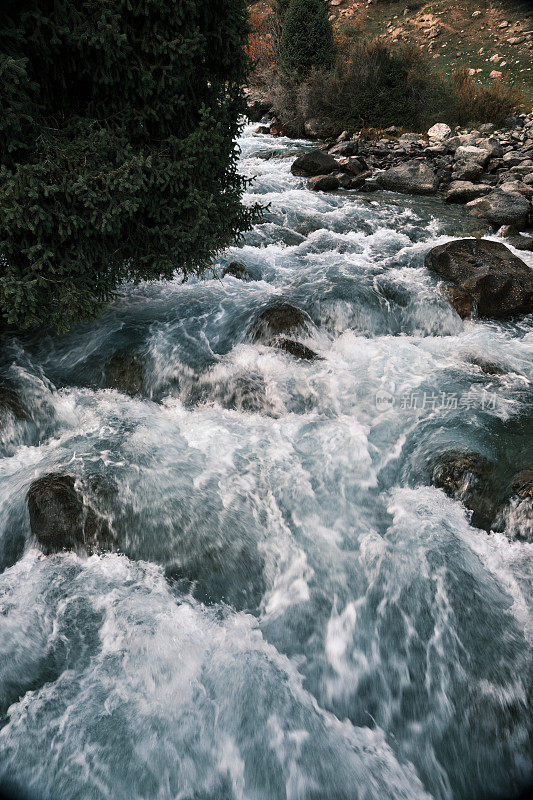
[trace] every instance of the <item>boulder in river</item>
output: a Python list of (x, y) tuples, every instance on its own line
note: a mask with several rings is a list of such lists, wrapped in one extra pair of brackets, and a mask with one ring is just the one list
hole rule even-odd
[(521, 228), (525, 226), (530, 208), (530, 204), (527, 199), (519, 194), (507, 193), (497, 189), (485, 196), (467, 203), (466, 207), (470, 215), (487, 220), (496, 227), (509, 224)]
[(318, 357), (311, 349), (291, 338), (296, 334), (312, 324), (311, 319), (307, 313), (287, 303), (280, 303), (264, 310), (256, 319), (249, 330), (249, 335), (252, 341), (283, 349), (295, 357), (306, 360), (313, 360)]
[(452, 283), (473, 300), (479, 317), (500, 318), (507, 318), (520, 314), (527, 314), (533, 312), (533, 271), (519, 258), (512, 253), (503, 243), (476, 239), (459, 239), (433, 248), (426, 256), (425, 265), (446, 280)]
[(224, 268), (222, 275), (224, 277), (228, 276), (228, 275), (243, 281), (248, 282), (254, 280), (252, 275), (245, 265), (239, 262), (232, 262)]
[(302, 177), (312, 177), (320, 175), (326, 175), (338, 170), (339, 166), (335, 158), (322, 150), (316, 149), (300, 156), (294, 161), (291, 167), (291, 174)]
[(393, 167), (378, 175), (377, 180), (381, 187), (388, 190), (412, 194), (430, 195), (436, 193), (439, 187), (439, 180), (433, 167), (424, 160), (413, 159), (395, 167)]
[(340, 189), (340, 182), (337, 176), (331, 174), (327, 175), (321, 175), (310, 178), (308, 182), (308, 188), (314, 191), (334, 191)]
[(494, 466), (485, 458), (479, 454), (460, 451), (449, 451), (442, 454), (431, 466), (431, 482), (437, 487), (442, 489), (448, 496), (461, 501), (472, 513), (471, 522), (475, 526), (489, 531), (496, 512), (495, 485), (495, 473)]
[(129, 395), (133, 396), (141, 393), (143, 388), (144, 376), (144, 369), (142, 360), (138, 354), (129, 350), (124, 349), (117, 352), (105, 365), (105, 379), (107, 388), (112, 388)]
[(491, 186), (484, 184), (475, 184), (469, 181), (461, 181), (458, 180), (451, 182), (445, 194), (445, 201), (449, 203), (465, 203), (487, 194), (491, 191)]
[(45, 553), (49, 554), (66, 549), (92, 549), (109, 544), (111, 537), (108, 523), (90, 507), (84, 503), (83, 498), (76, 487), (75, 480), (72, 476), (54, 473), (40, 478), (32, 483), (27, 494), (27, 498), (31, 531), (41, 545)]
[(479, 179), (483, 173), (483, 167), (479, 164), (472, 161), (458, 161), (455, 165), (451, 176), (453, 180), (470, 181), (475, 181)]
[(486, 149), (482, 147), (460, 145), (455, 152), (455, 157), (457, 161), (474, 162), (484, 168), (488, 162), (490, 157), (490, 152)]
[(311, 324), (311, 320), (309, 316), (306, 312), (287, 303), (278, 303), (278, 304), (270, 306), (260, 313), (252, 325), (249, 330), (249, 335), (254, 342), (262, 342), (268, 344), (272, 342), (277, 337), (289, 334), (293, 334)]

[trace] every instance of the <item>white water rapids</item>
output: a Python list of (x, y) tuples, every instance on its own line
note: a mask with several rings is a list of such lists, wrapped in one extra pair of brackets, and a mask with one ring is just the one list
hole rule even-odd
[[(464, 506), (429, 484), (427, 462), (435, 453), (455, 447), (478, 452), (510, 469), (532, 460), (532, 319), (511, 323), (459, 320), (422, 262), (430, 247), (474, 230), (463, 210), (434, 200), (389, 194), (314, 193), (290, 173), (291, 162), (309, 143), (253, 135), (250, 126), (242, 135), (242, 171), (255, 180), (245, 201), (270, 203), (265, 219), (217, 264), (241, 260), (258, 279), (247, 283), (231, 277), (130, 286), (98, 323), (61, 336), (10, 338), (3, 343), (0, 370), (23, 394), (32, 419), (9, 420), (0, 432), (0, 787), (26, 800), (494, 800), (516, 796), (531, 780), (532, 604), (533, 545), (472, 528)], [(116, 553), (42, 555), (31, 536), (25, 497), (32, 480), (51, 472), (65, 472), (100, 488), (117, 541)], [(246, 339), (246, 331), (261, 309), (277, 299), (306, 309), (315, 324), (302, 341), (322, 357), (311, 363)], [(103, 365), (124, 347), (142, 354), (151, 387), (150, 397), (132, 397), (103, 387)], [(479, 366), (485, 359), (501, 366), (500, 374), (487, 374)]]

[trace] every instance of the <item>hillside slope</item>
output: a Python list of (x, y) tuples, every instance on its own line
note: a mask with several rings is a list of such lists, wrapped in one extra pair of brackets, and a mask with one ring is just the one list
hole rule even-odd
[[(480, 80), (487, 82), (494, 71), (524, 83), (528, 107), (533, 106), (533, 2), (529, 0), (444, 0), (361, 0), (330, 0), (330, 18), (337, 29), (370, 37), (380, 37), (392, 43), (415, 42), (432, 56), (436, 69), (448, 74), (458, 65), (466, 64), (475, 71)], [(256, 13), (267, 14), (270, 6), (267, 0), (251, 4)]]

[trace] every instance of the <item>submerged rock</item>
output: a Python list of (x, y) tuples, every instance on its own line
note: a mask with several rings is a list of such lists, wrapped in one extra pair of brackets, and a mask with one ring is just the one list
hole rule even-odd
[(515, 225), (522, 228), (526, 223), (530, 207), (528, 200), (520, 194), (509, 193), (496, 189), (487, 195), (467, 203), (466, 207), (470, 215), (488, 220), (492, 224), (497, 227), (505, 225)]
[(533, 466), (519, 472), (511, 482), (511, 495), (508, 501), (500, 508), (494, 524), (494, 529), (504, 531), (510, 538), (533, 543)]
[(248, 334), (253, 341), (276, 347), (284, 350), (297, 358), (308, 360), (313, 360), (318, 357), (316, 353), (306, 346), (289, 337), (303, 330), (312, 323), (308, 314), (302, 310), (288, 304), (283, 303), (266, 309), (260, 314), (251, 326)]
[(389, 169), (383, 173), (377, 175), (377, 180), (382, 188), (403, 193), (428, 195), (436, 193), (439, 187), (439, 180), (432, 166), (423, 160), (414, 159)]
[(26, 410), (16, 392), (9, 387), (0, 385), (0, 429), (5, 422), (6, 416), (10, 415), (18, 420), (22, 420), (26, 418)]
[(114, 389), (133, 396), (141, 393), (143, 388), (144, 378), (144, 366), (140, 356), (136, 353), (125, 349), (119, 351), (109, 360), (105, 366), (105, 377), (106, 387)]
[(495, 474), (494, 466), (480, 454), (457, 451), (448, 451), (440, 456), (431, 466), (431, 481), (437, 488), (441, 488), (449, 496), (455, 499), (461, 500), (472, 513), (471, 522), (475, 526), (489, 531), (496, 512), (495, 487)]
[(293, 333), (311, 323), (311, 319), (306, 312), (287, 303), (281, 303), (269, 307), (260, 313), (250, 328), (249, 335), (254, 342), (260, 341), (267, 344), (271, 343), (278, 336)]
[(53, 473), (36, 480), (30, 487), (27, 497), (31, 531), (41, 545), (45, 553), (49, 554), (66, 549), (92, 549), (109, 544), (112, 537), (107, 522), (90, 507), (84, 503), (83, 498), (76, 488), (73, 476)]
[(502, 243), (485, 240), (469, 239), (460, 239), (435, 247), (426, 256), (425, 265), (446, 280), (451, 282), (461, 290), (458, 299), (465, 310), (468, 296), (475, 305), (479, 317), (500, 318), (507, 318), (520, 314), (527, 314), (533, 312), (533, 272), (521, 259), (516, 256)]
[(329, 174), (338, 170), (339, 166), (334, 157), (321, 150), (317, 149), (301, 155), (294, 161), (291, 167), (291, 171), (293, 175), (303, 177), (310, 177)]
[(284, 338), (277, 341), (276, 346), (297, 358), (304, 360), (314, 360), (318, 359), (318, 355), (308, 347), (296, 341)]
[(245, 265), (239, 262), (234, 261), (227, 265), (223, 271), (222, 277), (229, 275), (243, 281), (248, 282), (254, 280), (252, 275)]

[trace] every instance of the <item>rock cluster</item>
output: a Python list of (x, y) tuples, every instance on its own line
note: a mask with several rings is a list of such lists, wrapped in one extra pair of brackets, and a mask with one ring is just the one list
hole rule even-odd
[(492, 124), (480, 125), (478, 130), (451, 130), (447, 124), (440, 123), (430, 128), (427, 134), (403, 133), (393, 125), (381, 138), (368, 139), (361, 134), (342, 133), (333, 144), (326, 144), (298, 158), (293, 166), (293, 174), (308, 178), (310, 189), (325, 191), (348, 189), (371, 191), (379, 188), (412, 194), (441, 195), (449, 203), (464, 203), (468, 214), (485, 220), (497, 229), (504, 225), (512, 225), (520, 232), (533, 224), (533, 113), (510, 118), (505, 128), (496, 131)]

